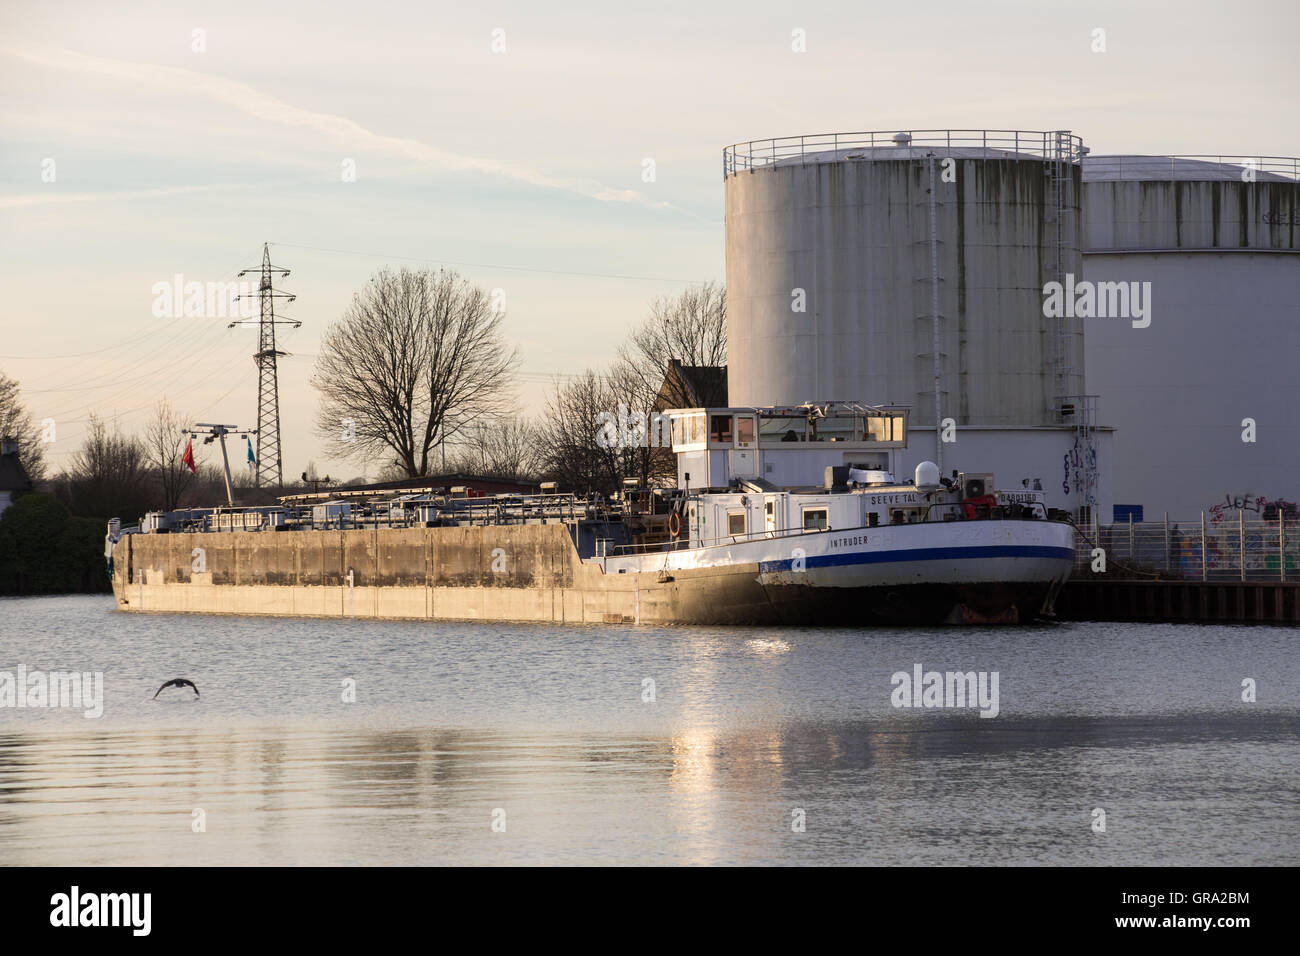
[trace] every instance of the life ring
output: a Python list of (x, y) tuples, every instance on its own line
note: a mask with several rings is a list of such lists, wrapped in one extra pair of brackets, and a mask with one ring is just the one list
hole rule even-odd
[(670, 515), (668, 525), (669, 533), (672, 538), (676, 538), (680, 535), (681, 529), (681, 518), (679, 512), (674, 510)]

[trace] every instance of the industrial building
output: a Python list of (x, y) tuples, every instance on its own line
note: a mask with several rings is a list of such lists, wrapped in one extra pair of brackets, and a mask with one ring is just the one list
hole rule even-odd
[[(938, 131), (833, 134), (752, 141), (724, 150), (729, 401), (732, 406), (854, 400), (913, 406), (908, 467), (932, 458), (945, 470), (992, 470), (1002, 488), (1041, 485), (1051, 505), (1104, 524), (1139, 505), (1149, 514), (1197, 512), (1227, 495), (1295, 496), (1300, 449), (1286, 439), (1283, 411), (1300, 397), (1286, 364), (1296, 355), (1297, 173), (1294, 161), (1261, 160), (1245, 165), (1161, 157), (1089, 157), (1080, 137), (1065, 131)], [(1242, 452), (1242, 418), (1268, 425)]]

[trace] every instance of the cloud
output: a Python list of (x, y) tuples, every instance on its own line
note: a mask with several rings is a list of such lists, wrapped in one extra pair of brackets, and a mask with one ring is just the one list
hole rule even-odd
[(27, 207), (63, 203), (106, 202), (149, 199), (181, 194), (247, 188), (237, 184), (214, 184), (209, 185), (177, 186), (143, 190), (105, 193), (74, 193), (60, 192), (56, 186), (51, 185), (43, 192), (17, 196), (0, 196), (0, 209)]
[(344, 117), (295, 107), (242, 83), (186, 69), (100, 57), (51, 46), (32, 44), (21, 48), (0, 45), (0, 53), (46, 67), (110, 77), (187, 95), (207, 98), (230, 106), (256, 118), (281, 125), (307, 129), (356, 149), (369, 149), (449, 171), (486, 173), (545, 188), (560, 190), (602, 202), (621, 202), (695, 215), (668, 203), (655, 201), (635, 190), (616, 189), (592, 180), (553, 176), (515, 163), (458, 154), (415, 140), (376, 133)]

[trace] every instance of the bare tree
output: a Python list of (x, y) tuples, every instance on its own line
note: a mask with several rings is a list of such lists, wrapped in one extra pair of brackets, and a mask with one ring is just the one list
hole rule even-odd
[(448, 471), (497, 477), (526, 479), (535, 477), (538, 472), (538, 440), (535, 427), (523, 418), (480, 419), (463, 429), (455, 452), (448, 465)]
[(401, 481), (411, 477), (401, 465), (394, 461), (381, 467), (376, 475), (365, 479), (359, 478), (344, 483), (347, 484), (363, 484), (375, 481), (380, 482), (392, 482)]
[(0, 372), (0, 437), (11, 437), (17, 442), (19, 458), (28, 476), (35, 482), (43, 478), (46, 472), (44, 449), (39, 430), (21, 400), (19, 383)]
[[(626, 362), (620, 360), (604, 378), (614, 404), (608, 413), (625, 420), (614, 422), (619, 448), (618, 465), (624, 478), (638, 477), (645, 486), (667, 483), (676, 476), (676, 459), (672, 451), (668, 420), (658, 415), (655, 397)], [(683, 407), (690, 402), (662, 404), (662, 408)]]
[(147, 463), (155, 473), (161, 494), (161, 505), (164, 511), (176, 510), (184, 493), (194, 484), (195, 476), (183, 462), (182, 458), (188, 436), (182, 429), (189, 417), (176, 414), (169, 401), (165, 397), (156, 404), (154, 415), (145, 428), (143, 443)]
[[(611, 371), (605, 377), (619, 404), (626, 405), (632, 418), (651, 418), (657, 411), (703, 405), (726, 405), (727, 399), (723, 370), (726, 363), (726, 317), (724, 288), (716, 283), (706, 283), (669, 297), (662, 297), (651, 303), (649, 315), (627, 338)], [(676, 461), (667, 443), (658, 443), (659, 429), (650, 428), (647, 443), (625, 449), (621, 460), (627, 477), (639, 476), (646, 485), (667, 480), (676, 475)], [(682, 374), (672, 368), (675, 361), (687, 369), (708, 369), (691, 375), (692, 388), (688, 388)]]
[(561, 483), (562, 489), (581, 493), (596, 492), (609, 495), (618, 490), (623, 477), (637, 474), (637, 449), (622, 445), (621, 437), (612, 442), (601, 438), (602, 424), (618, 413), (620, 396), (608, 377), (589, 370), (584, 374), (565, 383), (557, 383), (547, 401), (546, 411), (537, 431), (541, 466), (545, 474)]
[(92, 414), (88, 419), (87, 435), (81, 447), (72, 457), (67, 481), (71, 510), (80, 515), (100, 517), (121, 517), (128, 521), (138, 517), (154, 505), (147, 480), (148, 472), (145, 448), (136, 437), (125, 434), (115, 425), (111, 430), (103, 420)]
[(451, 442), (475, 417), (502, 415), (513, 403), (508, 378), (517, 364), (517, 353), (504, 342), (501, 332), (502, 314), (495, 311), (487, 293), (452, 272), (381, 270), (355, 298), (343, 317), (325, 332), (312, 381), (322, 397), (317, 426), (338, 456), (365, 462), (379, 458), (396, 462), (409, 477), (428, 475), (431, 453), (440, 442)]
[[(636, 393), (628, 396), (629, 404), (649, 409), (659, 400), (662, 408), (688, 407), (695, 404), (677, 379), (669, 374), (672, 361), (677, 359), (684, 367), (725, 367), (727, 356), (725, 291), (721, 285), (710, 282), (684, 291), (676, 296), (659, 298), (651, 304), (649, 316), (629, 337), (619, 351), (617, 370), (621, 382)], [(721, 376), (713, 378), (698, 399), (703, 405), (726, 405), (727, 398)]]

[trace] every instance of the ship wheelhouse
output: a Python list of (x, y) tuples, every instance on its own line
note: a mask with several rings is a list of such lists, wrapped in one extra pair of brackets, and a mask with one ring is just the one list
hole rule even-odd
[(823, 485), (827, 466), (851, 468), (872, 474), (877, 483), (891, 483), (898, 451), (907, 447), (908, 406), (873, 406), (855, 402), (823, 402), (794, 406), (694, 408), (669, 411), (672, 448), (677, 457), (677, 487), (695, 491), (732, 488), (737, 481), (763, 488), (790, 489)]

